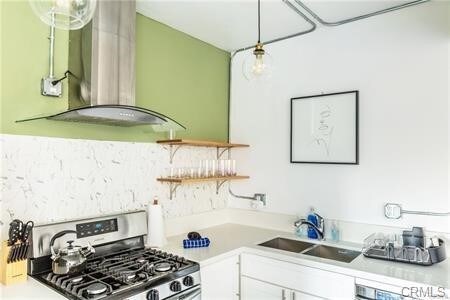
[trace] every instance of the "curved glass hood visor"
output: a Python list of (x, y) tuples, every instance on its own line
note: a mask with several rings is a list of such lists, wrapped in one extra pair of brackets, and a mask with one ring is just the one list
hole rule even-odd
[(174, 120), (166, 116), (144, 108), (124, 105), (98, 105), (96, 106), (87, 106), (74, 109), (51, 115), (44, 115), (17, 121), (15, 122), (22, 122), (34, 120), (44, 119), (60, 121), (64, 121), (79, 122), (95, 124), (128, 127), (143, 125), (151, 125), (155, 131), (180, 130), (186, 129), (185, 127)]

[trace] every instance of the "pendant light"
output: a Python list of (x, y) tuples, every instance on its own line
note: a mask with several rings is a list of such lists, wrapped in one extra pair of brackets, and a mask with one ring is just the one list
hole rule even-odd
[(263, 50), (263, 44), (260, 39), (261, 37), (261, 16), (260, 18), (261, 5), (260, 0), (258, 0), (258, 40), (253, 51), (248, 55), (244, 61), (242, 68), (243, 68), (243, 74), (247, 80), (251, 81), (254, 80), (261, 80), (269, 78), (271, 75), (272, 62), (272, 58), (264, 48)]
[(35, 14), (45, 23), (50, 26), (54, 26), (55, 28), (67, 30), (74, 30), (79, 29), (86, 25), (92, 18), (96, 7), (96, 0), (29, 0), (31, 6)]
[(59, 79), (55, 78), (54, 69), (54, 64), (55, 32), (55, 28), (66, 30), (75, 30), (80, 29), (90, 22), (95, 12), (96, 8), (97, 0), (29, 0), (30, 5), (35, 14), (46, 24), (50, 26), (49, 45), (49, 74), (41, 79), (41, 93), (43, 96), (58, 97), (62, 97), (62, 80), (66, 78), (70, 71), (66, 72), (64, 77)]

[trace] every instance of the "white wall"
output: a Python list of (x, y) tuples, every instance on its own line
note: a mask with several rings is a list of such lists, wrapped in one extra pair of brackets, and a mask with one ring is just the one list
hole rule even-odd
[[(231, 184), (235, 192), (245, 194), (264, 192), (269, 195), (266, 211), (304, 215), (311, 205), (324, 217), (366, 223), (396, 226), (422, 225), (434, 231), (450, 232), (450, 222), (448, 217), (407, 216), (400, 220), (388, 220), (383, 217), (384, 202), (396, 202), (411, 210), (450, 211), (449, 186), (449, 62), (449, 29), (450, 7), (445, 2), (433, 2), (334, 28), (320, 28), (311, 34), (267, 46), (277, 65), (272, 79), (268, 84), (250, 83), (242, 76), (241, 67), (245, 53), (238, 54), (232, 63), (231, 141), (250, 143), (251, 149), (233, 151), (240, 171), (251, 176), (251, 181)], [(289, 128), (290, 98), (294, 97), (349, 90), (360, 90), (360, 162), (358, 166), (338, 165), (289, 164)], [(234, 199), (231, 203), (236, 207), (250, 207), (246, 201)]]

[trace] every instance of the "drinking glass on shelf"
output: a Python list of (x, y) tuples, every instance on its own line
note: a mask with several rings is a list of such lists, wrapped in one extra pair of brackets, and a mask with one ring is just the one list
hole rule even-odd
[(210, 169), (209, 160), (204, 160), (203, 163), (203, 177), (209, 177), (210, 175)]
[(174, 178), (175, 174), (175, 169), (172, 167), (168, 168), (167, 168), (165, 172), (165, 176), (169, 178)]
[(235, 176), (237, 175), (236, 166), (236, 160), (231, 160), (231, 176)]
[(228, 176), (231, 176), (232, 174), (232, 163), (230, 159), (229, 159), (227, 160), (226, 161), (226, 174), (224, 175)]
[(197, 176), (198, 178), (202, 178), (203, 176), (203, 174), (202, 161), (200, 161), (198, 166), (197, 169)]
[(211, 167), (211, 169), (210, 176), (213, 177), (217, 176), (217, 162), (216, 160), (212, 160), (210, 161)]
[(196, 178), (196, 169), (193, 167), (189, 168), (188, 169), (189, 178)]
[(185, 174), (185, 169), (181, 167), (177, 168), (177, 178), (181, 179), (184, 178)]
[(223, 176), (226, 176), (226, 169), (225, 164), (226, 166), (226, 161), (224, 160), (219, 160), (218, 162), (218, 166), (219, 172), (218, 170), (219, 176), (225, 177)]

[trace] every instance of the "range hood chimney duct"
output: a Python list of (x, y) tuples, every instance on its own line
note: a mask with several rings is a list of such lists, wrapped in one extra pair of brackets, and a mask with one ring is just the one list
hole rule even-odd
[(155, 131), (181, 130), (185, 127), (164, 115), (148, 109), (135, 106), (135, 42), (136, 2), (132, 0), (98, 0), (96, 11), (92, 20), (86, 26), (79, 30), (72, 30), (69, 34), (69, 69), (71, 74), (69, 78), (69, 109), (61, 113), (28, 119), (24, 121), (46, 118), (52, 120), (69, 121), (120, 126), (152, 125)]

